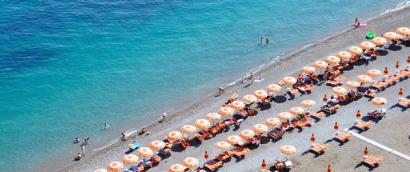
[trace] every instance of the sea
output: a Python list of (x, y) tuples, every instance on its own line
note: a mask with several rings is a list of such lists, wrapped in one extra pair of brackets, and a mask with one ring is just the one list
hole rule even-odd
[[(93, 150), (120, 136), (119, 132), (141, 127), (159, 118), (164, 111), (170, 113), (183, 105), (215, 92), (217, 88), (242, 77), (261, 65), (292, 51), (323, 38), (352, 27), (355, 17), (363, 20), (375, 17), (389, 10), (408, 4), (400, 0), (260, 0), (253, 1), (233, 0), (206, 0), (202, 1), (186, 0), (117, 0), (113, 1), (101, 0), (76, 1), (58, 0), (5, 0), (0, 3), (0, 171), (10, 172), (27, 170), (54, 159), (64, 153), (79, 151), (78, 145), (73, 145), (72, 141), (77, 137), (81, 139), (90, 137)], [(261, 43), (261, 39), (269, 38), (269, 44)], [(111, 127), (104, 130), (104, 123)]]

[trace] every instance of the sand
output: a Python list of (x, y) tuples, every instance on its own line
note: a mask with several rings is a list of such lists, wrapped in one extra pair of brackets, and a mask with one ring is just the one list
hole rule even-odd
[[(241, 95), (250, 94), (257, 89), (263, 89), (272, 83), (276, 83), (285, 76), (297, 74), (302, 67), (326, 56), (335, 54), (339, 51), (345, 50), (352, 45), (356, 45), (365, 40), (364, 35), (369, 31), (380, 33), (388, 31), (393, 31), (400, 26), (410, 26), (410, 7), (385, 14), (368, 22), (368, 29), (356, 30), (350, 29), (333, 36), (312, 44), (272, 62), (259, 72), (264, 78), (263, 82), (255, 83), (245, 88), (243, 84), (237, 83), (227, 88), (225, 94), (219, 97), (210, 96), (200, 98), (195, 102), (168, 117), (162, 124), (155, 123), (146, 128), (152, 133), (148, 136), (135, 136), (135, 140), (143, 145), (147, 145), (151, 141), (157, 139), (162, 140), (169, 131), (178, 129), (185, 124), (192, 124), (195, 119), (202, 118), (209, 112), (216, 112), (228, 97), (234, 93)], [(330, 162), (334, 171), (367, 171), (368, 169), (362, 166), (354, 168), (360, 161), (364, 146), (368, 146), (371, 153), (384, 156), (386, 161), (374, 171), (384, 171), (388, 169), (395, 171), (402, 171), (410, 168), (408, 161), (380, 149), (358, 139), (354, 138), (343, 146), (339, 146), (331, 141), (331, 149), (325, 155), (315, 158), (310, 154), (302, 155), (303, 151), (307, 150), (311, 144), (309, 140), (310, 134), (315, 133), (319, 142), (323, 142), (332, 137), (335, 131), (331, 128), (336, 120), (343, 128), (350, 127), (355, 120), (354, 115), (357, 108), (364, 112), (375, 109), (365, 98), (343, 107), (336, 114), (322, 120), (310, 128), (306, 128), (301, 133), (295, 132), (288, 134), (280, 142), (263, 144), (257, 149), (250, 152), (245, 159), (239, 162), (232, 161), (227, 163), (218, 171), (258, 171), (263, 158), (271, 165), (274, 160), (283, 158), (278, 150), (281, 145), (288, 144), (294, 145), (298, 149), (298, 153), (292, 156), (295, 162), (294, 171), (324, 171)], [(163, 161), (156, 167), (148, 171), (165, 171), (172, 164), (181, 162), (183, 158), (190, 156), (199, 158), (201, 165), (204, 161), (203, 154), (206, 149), (213, 157), (217, 152), (213, 146), (217, 141), (225, 140), (227, 136), (238, 133), (244, 129), (250, 129), (255, 123), (262, 123), (266, 118), (273, 117), (276, 113), (286, 111), (291, 107), (298, 106), (301, 100), (310, 99), (320, 102), (324, 93), (330, 94), (330, 87), (323, 85), (314, 89), (311, 94), (299, 96), (292, 100), (287, 100), (281, 103), (273, 103), (271, 108), (261, 112), (256, 116), (248, 118), (241, 126), (240, 130), (222, 133), (211, 139), (204, 142), (198, 147), (191, 147), (181, 152), (173, 152), (171, 157)], [(405, 154), (410, 155), (409, 136), (409, 110), (403, 112), (392, 108), (388, 113), (388, 117), (361, 135), (373, 139)], [(119, 142), (111, 146), (96, 152), (90, 153), (80, 162), (51, 160), (47, 163), (40, 166), (37, 171), (81, 171), (92, 171), (97, 168), (106, 167), (109, 162), (115, 160), (121, 160), (127, 147), (128, 142)], [(367, 66), (357, 66), (343, 74), (348, 80), (354, 80), (358, 74), (364, 74), (369, 69), (375, 68), (381, 70), (386, 66), (393, 70), (396, 59), (404, 65), (407, 57), (410, 53), (410, 48), (402, 45), (400, 50), (389, 50), (387, 54), (372, 62)], [(389, 99), (389, 105), (394, 104), (397, 98), (398, 87), (403, 87), (406, 94), (410, 92), (410, 81), (407, 80), (379, 94)]]

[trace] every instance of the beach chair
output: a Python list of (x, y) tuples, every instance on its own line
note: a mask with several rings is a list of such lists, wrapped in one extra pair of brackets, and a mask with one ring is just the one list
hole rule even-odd
[(367, 121), (359, 121), (355, 123), (354, 127), (359, 129), (362, 130), (366, 130), (370, 127), (369, 126), (373, 124), (373, 121), (369, 121), (371, 120)]
[(232, 94), (229, 98), (228, 98), (226, 103), (224, 104), (228, 104), (236, 100), (239, 96), (237, 93)]
[(217, 160), (212, 160), (210, 161), (209, 161), (204, 164), (204, 168), (205, 168), (211, 171), (216, 171), (223, 166), (223, 163), (221, 161)]
[(375, 118), (376, 120), (383, 119), (381, 118), (385, 117), (386, 112), (385, 111), (381, 111), (375, 110), (376, 111), (368, 112), (368, 116), (371, 117)]
[(384, 159), (384, 157), (380, 156), (368, 155), (364, 155), (363, 157), (363, 161), (362, 161), (363, 163), (368, 165), (373, 168), (379, 166), (379, 165)]
[(315, 112), (311, 113), (309, 113), (309, 116), (314, 118), (318, 120), (321, 120), (325, 115), (326, 114), (322, 111), (316, 113)]
[(343, 143), (347, 142), (352, 135), (352, 134), (344, 132), (339, 132), (341, 133), (337, 133), (334, 138), (337, 140), (338, 140)]
[(250, 150), (247, 148), (243, 147), (239, 147), (234, 149), (230, 152), (234, 155), (232, 156), (234, 156), (238, 158), (238, 159), (242, 159), (246, 156), (244, 155)]
[(313, 144), (310, 150), (311, 151), (316, 154), (319, 155), (324, 154), (330, 146), (329, 144), (315, 144), (317, 143)]
[(288, 90), (289, 94), (294, 95), (296, 95), (299, 91), (300, 90), (293, 88), (291, 88)]
[(404, 98), (399, 98), (397, 105), (398, 105), (404, 108), (409, 108), (410, 106), (410, 99)]

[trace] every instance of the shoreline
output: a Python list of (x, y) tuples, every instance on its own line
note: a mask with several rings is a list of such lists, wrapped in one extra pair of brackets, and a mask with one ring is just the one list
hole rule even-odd
[[(323, 43), (339, 37), (344, 34), (351, 32), (355, 30), (354, 28), (343, 28), (343, 30), (319, 40), (315, 41), (295, 50), (289, 51), (288, 53), (284, 53), (284, 55), (278, 56), (269, 62), (261, 65), (255, 69), (251, 70), (247, 73), (252, 72), (257, 75), (261, 74), (265, 74), (272, 68), (274, 68), (294, 59), (299, 55)], [(154, 121), (145, 126), (149, 131), (161, 130), (162, 126), (166, 126), (168, 122), (169, 124), (176, 120), (186, 117), (187, 112), (198, 109), (215, 99), (214, 93), (202, 97), (193, 103), (183, 107), (168, 114), (167, 120), (162, 123), (158, 123), (158, 121)], [(75, 162), (67, 165), (58, 170), (61, 171), (74, 171), (77, 167), (92, 161), (93, 158), (106, 154), (119, 148), (124, 149), (125, 144), (119, 141), (119, 138), (117, 141), (99, 148), (87, 156), (80, 162)], [(234, 92), (236, 88), (242, 89), (240, 81), (241, 81), (241, 78), (233, 81), (224, 86), (225, 90), (225, 94), (221, 96), (216, 98), (220, 100)], [(396, 9), (390, 10), (386, 10), (389, 12), (385, 12), (373, 18), (366, 20), (367, 23), (373, 22), (379, 19), (390, 16), (410, 8), (407, 6), (403, 6)], [(134, 132), (130, 137), (129, 135), (129, 140), (138, 139), (141, 144), (144, 140), (146, 142), (148, 138), (145, 138), (134, 134), (140, 129), (137, 129), (130, 132)], [(285, 74), (289, 75), (299, 70), (295, 67), (294, 71), (290, 71)], [(48, 162), (43, 165), (47, 166), (53, 163), (52, 161), (48, 161)], [(202, 114), (194, 114), (191, 118), (197, 117)], [(45, 169), (56, 169), (49, 166), (50, 168), (45, 167)], [(157, 135), (161, 135), (161, 131), (155, 134)], [(164, 131), (166, 132), (172, 129), (171, 128)], [(178, 122), (182, 124), (182, 121)], [(126, 131), (128, 133), (131, 131)], [(331, 52), (328, 52), (329, 55)]]

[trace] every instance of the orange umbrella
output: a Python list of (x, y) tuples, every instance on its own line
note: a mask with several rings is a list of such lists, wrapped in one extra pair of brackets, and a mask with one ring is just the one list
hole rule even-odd
[(316, 142), (316, 137), (313, 133), (310, 138), (311, 142), (314, 142), (312, 143)]
[(327, 63), (334, 66), (338, 65), (340, 62), (340, 58), (335, 56), (328, 56), (327, 59)]
[(358, 118), (362, 117), (361, 116), (361, 114), (360, 110), (358, 110), (355, 116)]
[(256, 90), (254, 93), (255, 96), (259, 99), (265, 99), (268, 95), (267, 91), (263, 90)]
[(347, 90), (343, 87), (337, 86), (332, 88), (332, 92), (337, 95), (342, 96), (347, 94)]
[(207, 150), (206, 152), (205, 150), (204, 155), (204, 159), (208, 160), (210, 156)]
[(347, 87), (350, 88), (358, 88), (360, 85), (360, 83), (356, 81), (347, 81), (346, 84)]
[(181, 131), (184, 133), (188, 134), (192, 134), (196, 132), (197, 128), (195, 126), (189, 125), (185, 125), (181, 127)]
[(389, 72), (387, 67), (385, 67), (384, 70), (384, 74), (387, 75), (388, 75)]
[(107, 170), (103, 168), (98, 168), (100, 169), (97, 169), (93, 172), (109, 172)]
[(344, 51), (342, 51), (338, 53), (337, 56), (338, 57), (344, 61), (349, 61), (352, 56), (351, 53)]
[(302, 102), (301, 100), (301, 105), (304, 107), (310, 108), (314, 106), (316, 103), (314, 100), (303, 100)]
[(246, 95), (243, 97), (243, 101), (248, 104), (255, 103), (257, 101), (257, 97), (253, 95)]
[(255, 136), (255, 133), (251, 130), (246, 129), (246, 130), (241, 131), (240, 133), (240, 137), (246, 140), (251, 139)]
[(361, 83), (368, 83), (372, 82), (372, 78), (370, 76), (366, 75), (358, 75), (357, 78)]
[(327, 170), (327, 172), (332, 172), (332, 170), (330, 165), (329, 163)]
[(280, 85), (276, 84), (270, 84), (267, 89), (268, 92), (279, 92), (282, 88)]
[(400, 69), (400, 66), (399, 61), (397, 61), (395, 67), (396, 69)]
[(159, 140), (155, 140), (151, 142), (149, 146), (152, 150), (157, 151), (158, 151), (164, 148), (165, 147), (165, 143), (163, 141)]
[(387, 40), (381, 37), (376, 37), (372, 39), (371, 42), (378, 46), (382, 46), (386, 44)]
[(122, 163), (118, 161), (114, 161), (110, 162), (107, 168), (108, 170), (108, 172), (121, 172), (124, 167), (123, 163)]
[(316, 61), (314, 65), (315, 68), (320, 69), (326, 69), (328, 65), (329, 64), (324, 61), (320, 60), (318, 61)]
[(123, 163), (126, 164), (133, 164), (137, 163), (137, 162), (139, 158), (134, 154), (128, 154), (124, 156), (123, 159)]
[(349, 52), (354, 55), (361, 55), (363, 53), (363, 49), (359, 47), (355, 46), (349, 48)]
[(205, 130), (211, 127), (210, 121), (205, 119), (197, 119), (195, 122), (195, 126), (200, 129), (203, 130)]
[(278, 118), (269, 118), (265, 120), (265, 124), (270, 127), (275, 127), (280, 125), (281, 123), (280, 119)]
[(241, 137), (237, 135), (232, 135), (228, 137), (227, 140), (228, 143), (233, 145), (240, 144), (243, 142), (243, 141)]
[(219, 113), (220, 115), (225, 116), (229, 116), (234, 114), (234, 109), (233, 109), (230, 107), (224, 106), (226, 107), (221, 107)]
[(371, 77), (377, 77), (381, 75), (383, 73), (379, 70), (375, 69), (372, 69), (367, 71), (367, 75)]
[(280, 149), (281, 153), (286, 154), (284, 155), (288, 155), (296, 153), (296, 148), (294, 146), (288, 145), (283, 145), (285, 146), (281, 146)]
[(289, 109), (290, 114), (295, 115), (301, 114), (304, 113), (304, 109), (300, 107), (293, 107)]
[(181, 139), (182, 139), (182, 134), (178, 131), (172, 131), (168, 133), (167, 138), (168, 141), (173, 142), (177, 141)]
[(372, 99), (371, 102), (373, 105), (377, 106), (381, 106), (387, 104), (387, 99), (386, 99), (382, 97), (376, 97)]
[(282, 112), (278, 114), (278, 118), (281, 120), (286, 121), (291, 119), (293, 115), (288, 112)]
[(211, 121), (215, 121), (220, 119), (221, 117), (222, 116), (217, 113), (208, 113), (206, 116), (207, 119)]
[(188, 168), (191, 169), (197, 168), (199, 165), (199, 160), (196, 158), (192, 157), (188, 157), (183, 160), (183, 165)]
[(295, 84), (297, 82), (296, 78), (289, 76), (287, 76), (283, 78), (282, 81), (284, 84), (291, 85)]
[(366, 146), (363, 152), (365, 154), (363, 155), (368, 155), (368, 150), (367, 146)]
[(149, 158), (153, 156), (154, 154), (152, 150), (150, 148), (146, 147), (141, 147), (137, 149), (137, 155), (143, 158)]
[(316, 70), (317, 69), (311, 66), (305, 66), (302, 68), (302, 72), (305, 73), (309, 73), (307, 74), (314, 73)]
[(361, 48), (365, 50), (372, 49), (376, 46), (372, 43), (367, 41), (365, 41), (361, 43), (360, 46)]
[(400, 88), (399, 92), (399, 96), (402, 97), (404, 96), (403, 88)]
[(216, 148), (219, 149), (225, 150), (230, 148), (232, 145), (227, 142), (223, 141), (219, 141), (221, 142), (217, 142), (215, 145)]
[(261, 168), (264, 169), (268, 166), (267, 165), (264, 159), (263, 159), (261, 164)]
[(383, 34), (383, 37), (388, 40), (393, 40), (398, 39), (399, 35), (398, 35), (394, 32), (387, 32)]
[(262, 134), (268, 131), (269, 130), (267, 126), (264, 124), (255, 124), (253, 128), (254, 133), (257, 134)]
[(328, 100), (326, 93), (322, 99), (323, 102), (327, 102)]
[(245, 105), (244, 102), (240, 101), (234, 101), (231, 103), (231, 107), (236, 110), (240, 110), (244, 109)]
[(174, 164), (170, 166), (168, 170), (168, 172), (183, 172), (185, 171), (187, 167), (184, 166), (180, 164)]
[(335, 121), (334, 128), (335, 130), (339, 130), (339, 128), (340, 128), (338, 123), (336, 122)]
[(397, 29), (397, 33), (403, 36), (410, 36), (410, 29), (406, 27), (400, 27)]

